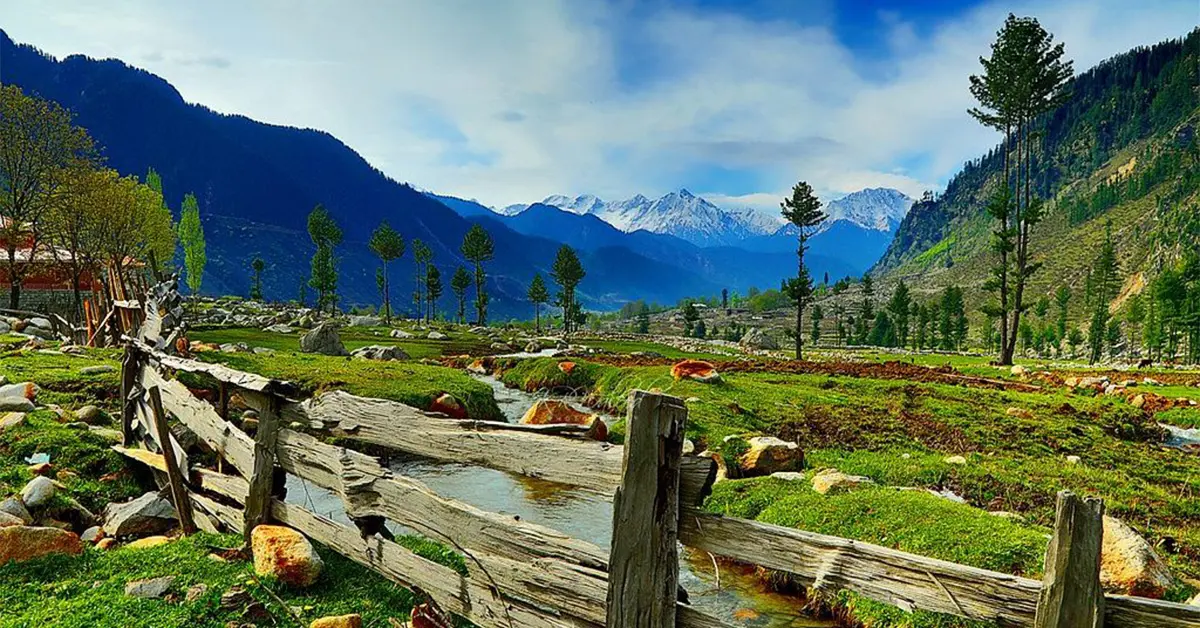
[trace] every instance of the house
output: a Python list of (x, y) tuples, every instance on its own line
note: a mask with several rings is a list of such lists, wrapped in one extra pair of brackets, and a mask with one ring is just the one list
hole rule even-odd
[[(15, 255), (15, 263), (23, 267), (20, 301), (21, 309), (72, 315), (74, 306), (71, 273), (64, 261), (70, 259), (70, 254), (67, 250), (41, 243), (31, 260), (32, 237), (28, 234), (16, 231), (18, 240)], [(0, 304), (7, 305), (7, 295), (11, 289), (12, 281), (8, 256), (9, 236), (15, 231), (10, 220), (0, 216)], [(80, 281), (80, 288), (85, 296), (103, 290), (103, 285), (91, 271), (84, 271)]]

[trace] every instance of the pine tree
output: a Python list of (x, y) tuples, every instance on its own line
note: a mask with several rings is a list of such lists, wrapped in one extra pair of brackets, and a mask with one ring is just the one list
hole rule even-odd
[(540, 273), (535, 275), (531, 282), (527, 292), (527, 297), (534, 306), (535, 312), (535, 328), (537, 333), (541, 333), (540, 322), (540, 313), (542, 305), (548, 302), (550, 297), (545, 283)]
[(1094, 311), (1090, 322), (1088, 334), (1089, 350), (1089, 363), (1094, 364), (1102, 359), (1109, 336), (1109, 304), (1116, 295), (1118, 269), (1114, 243), (1112, 237), (1111, 222), (1106, 224), (1105, 238), (1092, 269), (1094, 300)]
[(909, 317), (911, 302), (911, 296), (908, 288), (904, 281), (900, 280), (889, 301), (887, 308), (891, 321), (896, 340), (896, 346), (903, 347), (908, 344), (909, 324)]
[[(253, 273), (250, 294), (250, 299), (258, 301), (263, 300), (262, 281), (262, 275), (265, 269), (265, 262), (261, 258), (256, 256), (251, 262), (251, 266)], [(302, 283), (301, 290), (301, 305), (303, 305), (304, 295), (304, 286)]]
[(583, 314), (576, 298), (576, 290), (579, 284), (586, 276), (586, 272), (573, 248), (567, 245), (562, 245), (559, 249), (551, 270), (551, 276), (559, 287), (559, 292), (557, 296), (557, 305), (563, 309), (563, 316), (564, 332), (570, 332), (576, 330)]
[(649, 308), (643, 303), (636, 317), (637, 327), (637, 333), (642, 334), (648, 334), (650, 330)]
[(819, 304), (813, 304), (810, 314), (811, 326), (810, 340), (812, 345), (818, 344), (820, 337), (821, 329), (820, 329), (824, 316), (823, 310)]
[(457, 300), (457, 313), (459, 324), (465, 323), (466, 297), (471, 284), (471, 277), (468, 271), (464, 267), (459, 266), (452, 277), (450, 284)]
[(385, 220), (375, 229), (368, 243), (369, 248), (381, 260), (380, 277), (382, 281), (381, 290), (384, 316), (386, 323), (391, 324), (392, 307), (390, 299), (390, 277), (388, 271), (388, 263), (402, 257), (405, 251), (405, 243), (403, 237), (388, 224)]
[(806, 181), (800, 181), (792, 188), (792, 195), (781, 203), (781, 212), (784, 219), (796, 228), (798, 241), (797, 252), (798, 271), (796, 277), (788, 282), (787, 292), (796, 307), (795, 340), (795, 359), (802, 360), (802, 314), (812, 295), (812, 279), (804, 263), (804, 256), (808, 246), (807, 242), (815, 234), (816, 228), (827, 217), (821, 210), (821, 202), (816, 197), (811, 186)]
[(414, 263), (414, 286), (413, 301), (417, 320), (422, 319), (426, 310), (426, 288), (427, 268), (433, 257), (433, 251), (420, 239), (413, 239), (411, 245)]
[(475, 307), (477, 314), (477, 325), (485, 325), (487, 318), (487, 309), (489, 298), (485, 290), (486, 276), (484, 269), (484, 263), (492, 260), (494, 256), (494, 244), (490, 235), (478, 224), (473, 224), (464, 238), (461, 249), (465, 259), (474, 265), (474, 280), (476, 291)]
[(428, 310), (427, 320), (435, 320), (437, 316), (437, 304), (439, 299), (443, 293), (443, 287), (440, 272), (436, 265), (429, 264), (427, 271), (425, 286), (427, 298)]
[(194, 195), (188, 193), (184, 198), (181, 208), (181, 217), (177, 228), (178, 238), (183, 248), (184, 256), (184, 266), (186, 273), (186, 282), (192, 294), (199, 294), (201, 289), (204, 269), (207, 261), (205, 239), (197, 201)]
[(696, 323), (700, 317), (693, 301), (689, 300), (685, 302), (682, 311), (684, 322), (684, 336), (689, 337), (693, 335), (693, 331)]
[(328, 306), (331, 312), (337, 312), (337, 299), (336, 294), (338, 278), (334, 253), (334, 248), (342, 242), (343, 232), (322, 204), (317, 204), (308, 217), (308, 230), (310, 237), (317, 248), (311, 263), (311, 277), (309, 283), (318, 293), (317, 309), (320, 310)]

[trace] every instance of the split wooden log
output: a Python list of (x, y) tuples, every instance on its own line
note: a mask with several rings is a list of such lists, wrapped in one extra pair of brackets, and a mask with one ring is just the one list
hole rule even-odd
[(1069, 491), (1061, 491), (1057, 497), (1055, 529), (1047, 548), (1045, 560), (1045, 571), (1033, 628), (1104, 628), (1104, 597), (1100, 582), (1104, 505), (1099, 499), (1081, 499)]

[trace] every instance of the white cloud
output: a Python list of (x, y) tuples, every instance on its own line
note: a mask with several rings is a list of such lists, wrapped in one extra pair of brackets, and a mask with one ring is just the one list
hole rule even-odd
[(737, 172), (754, 185), (718, 175), (691, 186), (717, 202), (773, 209), (797, 178), (810, 180), (827, 201), (863, 187), (890, 186), (912, 195), (944, 183), (962, 163), (994, 145), (998, 138), (969, 119), (967, 83), (1007, 11), (1036, 15), (1067, 47), (1079, 70), (1131, 47), (1181, 35), (1198, 17), (1194, 0), (1129, 3), (1125, 0), (988, 3), (943, 23), (917, 25), (902, 14), (881, 14), (889, 56), (863, 62), (824, 25), (752, 21), (737, 16), (668, 8), (632, 13), (626, 4), (563, 0), (409, 1), (345, 4), (321, 0), (193, 3), (2, 0), (9, 36), (60, 56), (73, 53), (122, 58), (167, 78), (190, 101), (270, 122), (328, 130), (387, 173), (425, 188), (502, 205), (563, 193), (588, 192), (611, 198), (663, 193), (708, 170)]

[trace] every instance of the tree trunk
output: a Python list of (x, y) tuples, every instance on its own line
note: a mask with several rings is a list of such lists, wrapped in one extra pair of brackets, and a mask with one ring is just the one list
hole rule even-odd
[(540, 303), (535, 303), (535, 327), (536, 333), (540, 334)]

